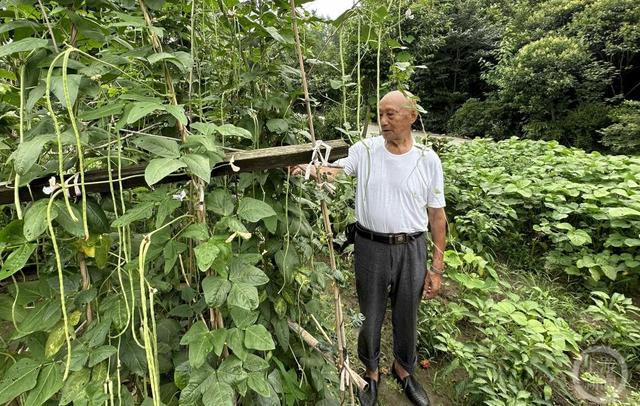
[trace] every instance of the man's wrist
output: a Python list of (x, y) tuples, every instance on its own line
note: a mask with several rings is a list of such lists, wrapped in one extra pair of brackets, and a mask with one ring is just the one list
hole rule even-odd
[(433, 266), (428, 269), (428, 272), (433, 273), (439, 275), (443, 275), (444, 273), (444, 267), (437, 267)]

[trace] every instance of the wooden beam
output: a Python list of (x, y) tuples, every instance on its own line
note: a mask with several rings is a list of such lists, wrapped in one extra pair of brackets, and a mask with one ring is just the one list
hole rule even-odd
[[(230, 163), (233, 159), (233, 165), (240, 168), (238, 172), (244, 172), (285, 167), (310, 162), (313, 150), (313, 143), (296, 145), (266, 148), (239, 152), (235, 152), (226, 154), (224, 160), (215, 166), (212, 170), (212, 176), (230, 175), (236, 173), (232, 169)], [(96, 184), (85, 184), (86, 193), (109, 193), (109, 173), (105, 170), (93, 170), (85, 172), (85, 183), (103, 182)], [(56, 174), (51, 174), (35, 179), (29, 183), (29, 188), (22, 186), (19, 192), (21, 201), (31, 201), (32, 197), (37, 200), (46, 196), (42, 189), (49, 184), (49, 179)], [(128, 189), (146, 185), (144, 178), (145, 165), (135, 165), (122, 168), (123, 188)], [(330, 161), (348, 156), (348, 145), (342, 140), (325, 141), (331, 148)], [(13, 188), (2, 185), (0, 189), (0, 205), (10, 204), (14, 203)], [(176, 173), (168, 176), (161, 180), (159, 184), (182, 182), (190, 179), (190, 175), (183, 173)], [(112, 178), (117, 179), (117, 170), (113, 169)], [(70, 195), (74, 195), (73, 188), (69, 188)], [(117, 186), (116, 181), (113, 186)], [(70, 177), (67, 173), (66, 178)]]

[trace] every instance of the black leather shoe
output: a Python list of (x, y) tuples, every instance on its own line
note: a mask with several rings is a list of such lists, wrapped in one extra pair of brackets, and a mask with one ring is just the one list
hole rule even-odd
[(377, 405), (378, 386), (378, 382), (371, 377), (365, 376), (364, 379), (368, 384), (364, 391), (358, 391), (358, 398), (360, 402), (360, 405), (365, 406), (372, 406)]
[(411, 401), (413, 405), (420, 406), (430, 406), (430, 401), (428, 396), (426, 392), (415, 378), (411, 375), (409, 375), (403, 379), (400, 378), (395, 369), (394, 365), (392, 365), (391, 372), (394, 377), (399, 384), (406, 396)]

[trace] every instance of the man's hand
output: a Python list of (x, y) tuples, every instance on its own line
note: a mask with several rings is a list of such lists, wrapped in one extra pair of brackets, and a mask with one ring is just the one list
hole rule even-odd
[(424, 284), (423, 291), (423, 296), (422, 294), (423, 299), (432, 299), (436, 297), (440, 291), (442, 279), (442, 275), (433, 272), (427, 271)]
[[(293, 176), (304, 176), (309, 165), (307, 164), (301, 164), (291, 167), (289, 167), (290, 174)], [(315, 166), (312, 165), (310, 170), (310, 174), (312, 178), (316, 179), (316, 170)]]

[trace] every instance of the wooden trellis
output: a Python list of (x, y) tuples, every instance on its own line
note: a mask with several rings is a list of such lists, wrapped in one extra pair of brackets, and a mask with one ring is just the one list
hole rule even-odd
[[(212, 169), (212, 176), (220, 176), (243, 172), (286, 167), (310, 162), (312, 156), (314, 143), (266, 148), (225, 154), (225, 159)], [(109, 181), (110, 177), (108, 170), (94, 170), (85, 172), (85, 189), (87, 193), (109, 193), (110, 189)], [(51, 174), (31, 181), (28, 186), (20, 186), (19, 195), (21, 201), (29, 201), (47, 197), (42, 188), (49, 185), (49, 179), (56, 174)], [(146, 185), (144, 178), (145, 165), (135, 165), (121, 168), (122, 188), (128, 189)], [(348, 152), (348, 145), (342, 140), (333, 140), (325, 142), (332, 147), (330, 158), (333, 160), (346, 157)], [(0, 205), (14, 203), (14, 187), (5, 185), (0, 187)], [(157, 182), (163, 184), (189, 181), (190, 175), (184, 173), (174, 173)], [(114, 187), (118, 188), (118, 173), (115, 168), (111, 174)], [(68, 188), (70, 195), (74, 197), (74, 188)], [(231, 163), (237, 170), (233, 169)]]

